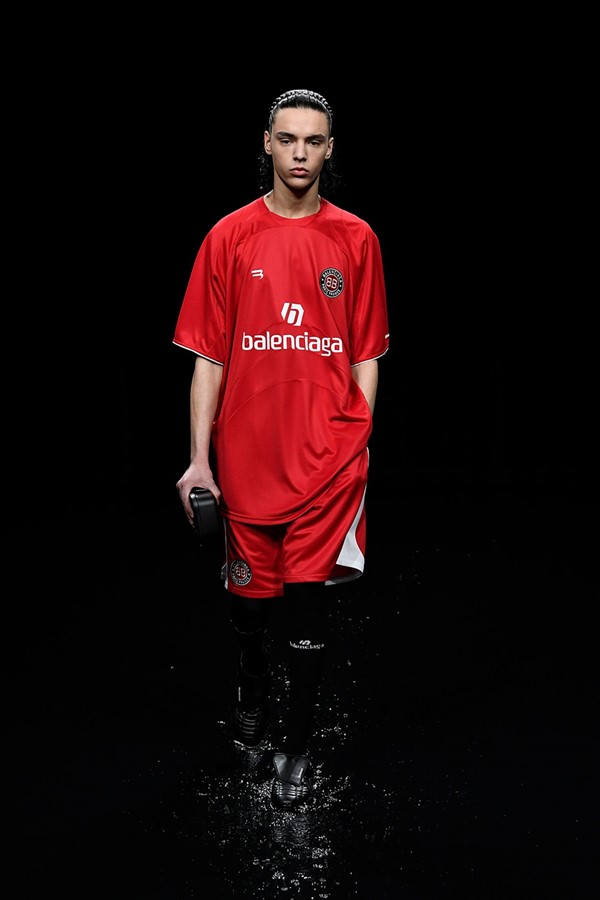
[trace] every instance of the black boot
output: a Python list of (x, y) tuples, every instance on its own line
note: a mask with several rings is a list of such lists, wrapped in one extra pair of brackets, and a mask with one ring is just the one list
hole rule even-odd
[(240, 657), (236, 671), (237, 693), (236, 702), (232, 711), (232, 725), (234, 739), (248, 747), (253, 747), (260, 743), (266, 733), (268, 725), (268, 700), (271, 678), (271, 668), (270, 663), (265, 674), (257, 676), (250, 675), (243, 670)]
[(273, 806), (282, 809), (291, 809), (312, 799), (312, 777), (310, 761), (307, 756), (282, 753), (274, 753), (273, 762), (276, 774), (272, 784), (271, 799)]

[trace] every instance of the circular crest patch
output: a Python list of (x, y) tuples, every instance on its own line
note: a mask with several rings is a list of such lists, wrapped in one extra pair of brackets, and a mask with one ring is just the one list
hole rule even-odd
[(340, 271), (334, 268), (327, 268), (320, 274), (320, 285), (321, 289), (326, 296), (330, 298), (336, 298), (342, 293), (344, 286), (344, 282), (343, 277)]
[(244, 560), (236, 559), (230, 564), (230, 577), (235, 584), (239, 586), (244, 586), (250, 582), (252, 578), (252, 573), (248, 564)]

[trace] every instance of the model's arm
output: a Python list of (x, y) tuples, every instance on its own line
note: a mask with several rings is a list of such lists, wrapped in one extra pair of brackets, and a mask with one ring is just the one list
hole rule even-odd
[(219, 503), (221, 494), (214, 480), (209, 461), (212, 427), (217, 406), (223, 371), (223, 367), (199, 356), (195, 364), (190, 393), (190, 431), (191, 443), (190, 464), (176, 485), (189, 520), (193, 523), (193, 514), (189, 501), (189, 493), (194, 486), (210, 489)]
[(374, 411), (378, 382), (378, 360), (370, 360), (356, 365), (352, 369), (352, 374), (354, 379), (361, 389), (366, 399), (372, 415)]

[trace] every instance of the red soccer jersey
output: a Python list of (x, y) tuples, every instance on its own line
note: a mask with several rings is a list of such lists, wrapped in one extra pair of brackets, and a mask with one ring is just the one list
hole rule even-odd
[(223, 515), (256, 524), (276, 524), (296, 518), (322, 494), (339, 471), (367, 446), (373, 422), (366, 399), (351, 375), (351, 367), (386, 354), (389, 341), (386, 296), (379, 240), (366, 222), (322, 199), (318, 213), (296, 220), (271, 213), (262, 197), (222, 218), (206, 236), (196, 257), (175, 330), (174, 343), (224, 366), (221, 394), (212, 430)]

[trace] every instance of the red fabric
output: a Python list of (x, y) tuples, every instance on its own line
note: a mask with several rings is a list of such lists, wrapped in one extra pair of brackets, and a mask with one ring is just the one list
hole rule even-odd
[(352, 377), (351, 366), (386, 354), (389, 340), (385, 288), (379, 241), (366, 222), (322, 199), (319, 213), (295, 220), (271, 214), (262, 197), (222, 219), (211, 230), (200, 247), (184, 297), (173, 342), (224, 366), (223, 385), (213, 432), (223, 515), (242, 521), (267, 525), (291, 520), (312, 505), (344, 467), (366, 448), (373, 423), (365, 398)]

